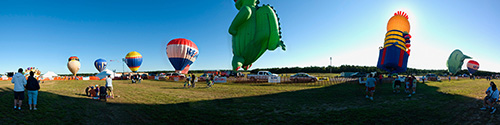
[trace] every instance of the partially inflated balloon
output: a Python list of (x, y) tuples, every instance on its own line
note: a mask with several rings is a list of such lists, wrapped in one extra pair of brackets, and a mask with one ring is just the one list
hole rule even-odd
[(189, 68), (192, 64), (197, 58), (199, 54), (199, 52), (198, 48), (195, 43), (187, 39), (182, 38), (179, 38), (171, 40), (167, 45), (166, 50), (166, 52), (169, 59), (169, 60), (177, 72), (185, 74), (189, 72)]
[(240, 67), (246, 70), (267, 50), (274, 50), (279, 47), (286, 51), (283, 41), (281, 41), (281, 35), (279, 19), (273, 8), (269, 5), (257, 6), (257, 0), (237, 0), (235, 4), (239, 11), (231, 24), (229, 28), (229, 32), (232, 36), (232, 43), (233, 55), (232, 64), (233, 70), (238, 70)]
[(136, 71), (140, 68), (140, 64), (141, 65), (143, 60), (142, 55), (135, 51), (131, 51), (133, 52), (128, 53), (125, 58), (125, 61), (127, 65), (132, 72), (138, 72)]
[(107, 64), (106, 60), (102, 59), (97, 59), (94, 63), (94, 65), (99, 72), (101, 72), (106, 68)]
[(448, 72), (454, 74), (460, 70), (461, 70), (463, 64), (465, 59), (470, 59), (472, 58), (468, 56), (463, 54), (459, 49), (455, 49), (450, 55), (447, 61)]
[(77, 76), (76, 75), (79, 70), (81, 65), (80, 66), (79, 58), (76, 56), (71, 56), (68, 60), (68, 61), (67, 65), (69, 70), (70, 70), (71, 73), (72, 71), (73, 76)]
[(472, 74), (476, 72), (477, 70), (478, 72), (479, 67), (479, 63), (477, 61), (471, 60), (469, 62), (468, 60), (467, 66), (469, 73)]

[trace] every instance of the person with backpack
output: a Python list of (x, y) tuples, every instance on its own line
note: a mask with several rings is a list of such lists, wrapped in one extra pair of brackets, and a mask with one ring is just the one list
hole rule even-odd
[(28, 102), (30, 110), (37, 110), (37, 101), (38, 91), (40, 88), (40, 86), (38, 81), (35, 77), (34, 79), (34, 73), (35, 72), (31, 71), (27, 81), (26, 88), (28, 91)]
[(484, 98), (483, 105), (484, 106), (480, 109), (483, 110), (489, 109), (492, 111), (489, 113), (493, 114), (496, 110), (496, 109), (493, 105), (499, 98), (499, 91), (496, 86), (494, 82), (492, 80), (490, 83), (490, 87), (484, 92), (488, 95)]

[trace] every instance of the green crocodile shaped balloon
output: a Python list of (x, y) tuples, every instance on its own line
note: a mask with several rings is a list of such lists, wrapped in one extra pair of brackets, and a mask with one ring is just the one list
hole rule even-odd
[(465, 59), (472, 59), (472, 57), (465, 55), (458, 49), (455, 49), (450, 55), (447, 61), (447, 64), (448, 70), (451, 74), (455, 74), (459, 71), (461, 70), (463, 64)]
[(238, 70), (240, 67), (246, 70), (267, 50), (274, 50), (280, 46), (283, 50), (286, 50), (285, 46), (281, 38), (280, 24), (274, 9), (270, 5), (256, 6), (260, 2), (257, 0), (235, 0), (235, 6), (239, 11), (229, 27), (229, 32), (232, 36), (232, 43), (233, 55), (232, 64), (233, 70)]

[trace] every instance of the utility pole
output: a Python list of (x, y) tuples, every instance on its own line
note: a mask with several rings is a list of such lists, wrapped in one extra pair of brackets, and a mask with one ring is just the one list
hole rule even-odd
[(332, 67), (333, 69), (332, 64), (332, 57), (330, 57), (330, 73), (332, 73)]
[(125, 63), (125, 58), (122, 58), (123, 63), (124, 62), (122, 66), (122, 76), (125, 72), (124, 71), (124, 66), (126, 62)]

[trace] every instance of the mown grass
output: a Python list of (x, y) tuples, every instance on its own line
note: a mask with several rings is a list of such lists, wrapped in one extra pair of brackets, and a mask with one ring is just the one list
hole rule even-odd
[(424, 84), (418, 84), (417, 93), (410, 98), (405, 94), (393, 94), (391, 84), (385, 83), (377, 86), (374, 102), (364, 99), (364, 86), (352, 83), (346, 83), (331, 85), (291, 84), (235, 84), (231, 83), (217, 84), (212, 88), (206, 88), (204, 82), (198, 82), (196, 88), (183, 88), (183, 83), (179, 82), (154, 81), (146, 80), (138, 84), (132, 84), (128, 81), (113, 80), (116, 98), (103, 102), (90, 99), (83, 95), (86, 86), (95, 84), (104, 85), (104, 81), (49, 81), (41, 84), (41, 88), (39, 96), (39, 111), (28, 111), (27, 102), (23, 102), (23, 111), (13, 111), (13, 85), (8, 81), (0, 81), (0, 120), (2, 124), (142, 124), (169, 124), (299, 124), (323, 124), (327, 123), (356, 124), (366, 123), (377, 124), (464, 124), (487, 123), (499, 123), (499, 117), (479, 110), (484, 91), (488, 86), (488, 80), (465, 80), (446, 82), (432, 82)]

